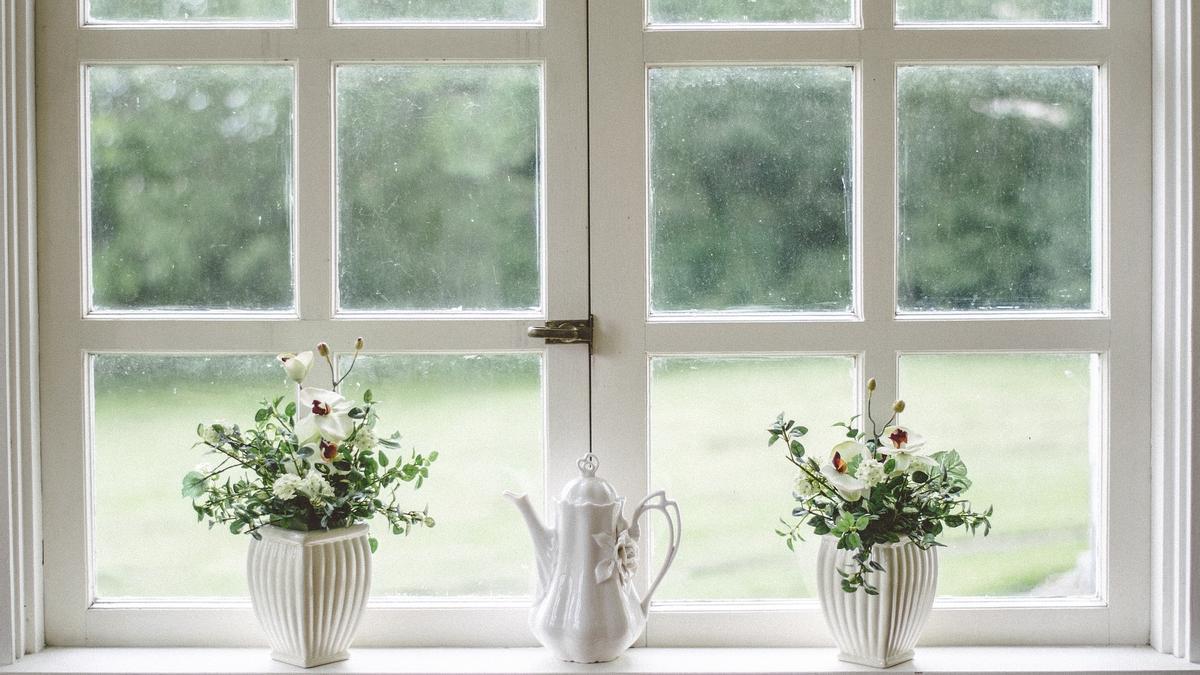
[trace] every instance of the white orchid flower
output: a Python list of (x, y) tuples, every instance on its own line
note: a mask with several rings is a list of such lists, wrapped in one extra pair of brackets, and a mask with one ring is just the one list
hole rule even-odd
[(353, 433), (354, 423), (348, 414), (355, 405), (336, 392), (317, 388), (307, 387), (300, 389), (298, 400), (300, 418), (296, 425), (296, 435), (301, 446), (316, 445), (321, 441), (336, 445), (347, 438)]
[(307, 375), (313, 364), (314, 359), (312, 351), (306, 351), (298, 354), (290, 353), (282, 353), (276, 356), (287, 374), (288, 378), (300, 385)]
[(899, 426), (892, 426), (885, 428), (879, 440), (881, 444), (877, 450), (879, 454), (887, 456), (895, 461), (895, 472), (904, 472), (922, 466), (929, 468), (934, 467), (938, 464), (930, 455), (930, 451), (926, 448), (924, 438), (907, 428)]
[(820, 471), (826, 479), (846, 501), (853, 502), (862, 499), (865, 494), (869, 492), (869, 487), (866, 482), (848, 473), (848, 461), (859, 455), (869, 456), (869, 449), (864, 445), (854, 441), (845, 441), (833, 447), (831, 460), (820, 467)]

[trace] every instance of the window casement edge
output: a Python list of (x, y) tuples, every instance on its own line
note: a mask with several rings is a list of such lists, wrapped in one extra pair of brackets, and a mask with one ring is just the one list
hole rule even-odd
[(1193, 460), (1192, 430), (1198, 402), (1192, 391), (1200, 373), (1200, 355), (1193, 335), (1200, 319), (1193, 302), (1200, 290), (1196, 266), (1200, 259), (1194, 232), (1196, 212), (1193, 201), (1197, 192), (1197, 135), (1200, 125), (1194, 114), (1200, 109), (1194, 78), (1200, 71), (1194, 44), (1200, 33), (1200, 12), (1193, 11), (1190, 0), (1155, 0), (1153, 12), (1154, 166), (1153, 260), (1154, 278), (1152, 394), (1152, 544), (1151, 643), (1157, 650), (1200, 663), (1200, 584), (1193, 583), (1199, 572), (1192, 565), (1200, 559), (1200, 518), (1195, 516), (1200, 500), (1195, 487), (1200, 485), (1200, 463)]
[(3, 276), (0, 280), (0, 332), (3, 336), (3, 353), (0, 357), (0, 377), (5, 388), (0, 396), (0, 603), (0, 665), (14, 662), (26, 653), (40, 650), (43, 645), (41, 572), (40, 489), (38, 438), (37, 341), (35, 219), (33, 63), (33, 0), (19, 0), (0, 4), (0, 140), (4, 162), (0, 171), (0, 202), (4, 227), (0, 236)]

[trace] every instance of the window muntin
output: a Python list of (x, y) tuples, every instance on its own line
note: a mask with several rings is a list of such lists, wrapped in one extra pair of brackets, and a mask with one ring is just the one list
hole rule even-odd
[(651, 67), (648, 77), (650, 204), (650, 313), (667, 315), (679, 313), (848, 312), (854, 304), (852, 294), (854, 75), (852, 68), (833, 66)]
[(340, 308), (348, 310), (538, 312), (542, 309), (541, 256), (541, 71), (535, 64), (346, 64), (337, 66), (337, 169)]
[(1095, 259), (1096, 212), (1094, 143), (1098, 70), (1095, 66), (944, 65), (900, 67), (897, 78), (898, 116), (898, 301), (900, 311), (1093, 310), (1101, 306), (1097, 282), (1101, 274)]
[(285, 310), (293, 307), (292, 235), (293, 205), (293, 67), (288, 65), (113, 65), (87, 66), (88, 181), (91, 288), (90, 308), (97, 311), (193, 310)]

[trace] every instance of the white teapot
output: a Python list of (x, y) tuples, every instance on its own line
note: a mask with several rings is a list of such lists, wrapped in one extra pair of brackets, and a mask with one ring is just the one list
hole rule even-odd
[[(650, 599), (676, 556), (680, 539), (679, 506), (661, 491), (651, 494), (636, 507), (629, 522), (622, 514), (625, 499), (618, 496), (609, 482), (595, 476), (599, 461), (590, 453), (577, 462), (582, 476), (566, 484), (557, 502), (557, 526), (552, 530), (541, 523), (526, 496), (505, 492), (522, 513), (533, 539), (537, 566), (537, 585), (529, 622), (536, 639), (561, 660), (585, 663), (610, 661), (620, 656), (640, 635), (646, 623)], [(640, 560), (639, 545), (641, 534), (638, 522), (642, 514), (652, 509), (661, 511), (668, 521), (670, 537), (666, 559), (643, 599), (639, 597), (633, 580)]]

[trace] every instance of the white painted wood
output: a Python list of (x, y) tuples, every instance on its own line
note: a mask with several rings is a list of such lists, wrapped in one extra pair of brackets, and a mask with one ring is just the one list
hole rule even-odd
[[(77, 2), (38, 3), (38, 139), (39, 155), (42, 335), (53, 336), (42, 345), (43, 397), (58, 409), (79, 411), (45, 427), (45, 461), (56, 479), (45, 503), (47, 524), (55, 534), (46, 546), (46, 631), (51, 644), (262, 644), (265, 640), (246, 608), (176, 602), (96, 603), (91, 592), (87, 353), (130, 351), (162, 353), (278, 352), (322, 338), (343, 344), (365, 334), (374, 352), (539, 351), (543, 357), (545, 491), (588, 447), (588, 350), (580, 345), (548, 346), (525, 336), (526, 327), (546, 317), (570, 319), (588, 316), (586, 3), (582, 0), (557, 0), (547, 4), (544, 23), (494, 28), (438, 27), (330, 27), (325, 2), (306, 0), (297, 4), (296, 27), (125, 28), (113, 26), (81, 27)], [(296, 72), (295, 228), (298, 310), (281, 312), (87, 313), (81, 65), (93, 62), (180, 62), (205, 61), (291, 62)], [(334, 261), (333, 82), (335, 64), (344, 61), (436, 61), (445, 60), (538, 62), (543, 68), (543, 308), (526, 313), (337, 313), (333, 288)], [(518, 608), (486, 601), (415, 602), (373, 604), (361, 635), (366, 643), (432, 645), (531, 644)], [(422, 626), (398, 632), (396, 625)]]
[(1195, 117), (1200, 91), (1195, 85), (1196, 73), (1200, 73), (1200, 55), (1195, 48), (1195, 39), (1200, 33), (1200, 16), (1187, 0), (1155, 0), (1154, 5), (1154, 286), (1153, 430), (1154, 452), (1152, 537), (1151, 644), (1159, 650), (1196, 661), (1200, 659), (1200, 586), (1194, 582), (1194, 563), (1200, 553), (1200, 525), (1194, 515), (1198, 506), (1195, 486), (1200, 466), (1193, 459), (1193, 420), (1198, 408), (1193, 389), (1200, 365), (1195, 356), (1196, 306), (1196, 267), (1195, 213), (1197, 138), (1200, 128)]
[[(615, 663), (599, 666), (564, 664), (541, 649), (355, 649), (350, 660), (338, 665), (335, 672), (356, 673), (573, 673), (596, 672), (623, 673), (851, 673), (880, 671), (838, 662), (833, 648), (769, 649), (633, 649)], [(1089, 647), (921, 647), (913, 662), (896, 666), (886, 672), (909, 672), (956, 673), (974, 671), (1009, 672), (1138, 672), (1199, 670), (1197, 666), (1144, 647)], [(298, 672), (292, 667), (269, 661), (266, 649), (121, 649), (51, 648), (1, 672), (23, 672), (198, 673), (227, 672), (231, 673)]]
[(0, 509), (0, 664), (8, 664), (41, 647), (40, 501), (37, 444), (36, 366), (37, 350), (34, 249), (32, 106), (32, 4), (23, 0), (0, 5), (0, 144), (4, 161), (0, 169), (0, 270), (0, 338), (4, 347), (0, 354)]

